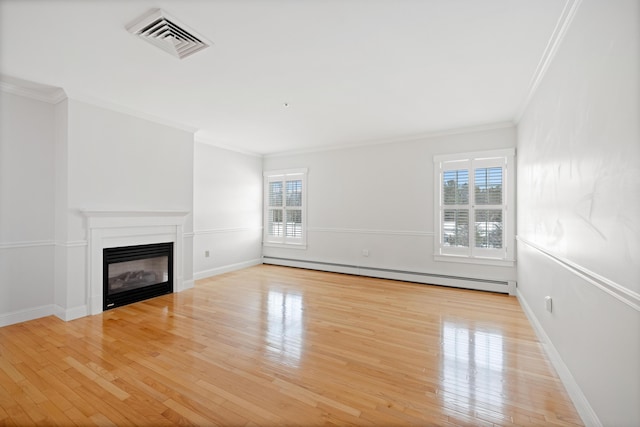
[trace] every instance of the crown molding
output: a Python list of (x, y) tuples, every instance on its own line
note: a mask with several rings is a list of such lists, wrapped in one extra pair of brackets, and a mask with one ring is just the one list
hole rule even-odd
[(197, 131), (194, 137), (194, 142), (212, 146), (218, 148), (234, 152), (245, 155), (262, 158), (265, 155), (255, 152), (234, 147), (230, 145), (209, 139), (199, 134)]
[(517, 111), (513, 123), (518, 124), (527, 108), (534, 96), (557, 52), (577, 12), (582, 0), (567, 0), (564, 8), (549, 39), (532, 78), (529, 85), (527, 95), (522, 104)]
[(411, 142), (461, 134), (481, 132), (515, 127), (515, 123), (511, 121), (505, 121), (465, 127), (446, 129), (417, 134), (401, 136), (394, 138), (376, 139), (352, 143), (347, 143), (340, 145), (323, 146), (306, 149), (285, 151), (262, 155), (266, 158), (286, 156), (347, 149), (360, 148), (372, 146)]
[(24, 97), (51, 104), (56, 104), (67, 98), (67, 96), (64, 90), (60, 88), (53, 88), (48, 90), (31, 87), (22, 86), (7, 82), (3, 80), (0, 80), (0, 90), (7, 93)]
[(199, 128), (147, 113), (122, 105), (77, 93), (68, 93), (68, 98), (72, 100), (124, 114), (159, 124), (185, 131), (194, 134)]
[(66, 99), (72, 100), (135, 117), (195, 134), (198, 128), (143, 112), (118, 104), (91, 97), (78, 93), (69, 93), (61, 88), (52, 87), (48, 90), (46, 85), (37, 85), (42, 87), (31, 87), (27, 84), (23, 85), (11, 83), (4, 80), (0, 76), (0, 90), (4, 92), (33, 99), (52, 104), (56, 104)]

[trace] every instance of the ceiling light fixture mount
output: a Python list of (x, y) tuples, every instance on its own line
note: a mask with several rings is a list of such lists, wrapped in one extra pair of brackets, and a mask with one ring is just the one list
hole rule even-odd
[(178, 58), (182, 59), (208, 47), (213, 44), (206, 38), (189, 28), (161, 9), (152, 9), (134, 22), (126, 27), (129, 32), (156, 46)]

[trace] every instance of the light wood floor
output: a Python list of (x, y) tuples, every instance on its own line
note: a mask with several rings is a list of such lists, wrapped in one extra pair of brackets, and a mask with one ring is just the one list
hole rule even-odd
[(0, 328), (0, 425), (224, 425), (488, 425), (581, 425), (581, 421), (546, 357), (516, 298), (503, 295), (271, 266), (259, 266), (199, 281), (193, 289), (68, 322), (50, 317)]

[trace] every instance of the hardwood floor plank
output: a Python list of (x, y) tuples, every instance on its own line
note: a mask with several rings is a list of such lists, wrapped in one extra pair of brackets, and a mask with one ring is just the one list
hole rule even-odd
[(248, 412), (272, 423), (277, 424), (282, 421), (279, 416), (261, 407), (247, 399), (239, 396), (236, 394), (231, 393), (205, 380), (198, 380), (196, 384), (210, 391), (228, 401), (232, 402), (236, 405), (242, 408), (244, 412)]
[(105, 415), (101, 413), (97, 413), (99, 414), (92, 415), (90, 418), (92, 422), (96, 425), (100, 427), (118, 427), (118, 425), (113, 421)]
[(8, 407), (4, 408), (8, 414), (8, 418), (4, 421), (7, 425), (22, 426), (27, 426), (36, 425), (36, 421), (35, 421), (29, 416), (24, 408), (19, 405), (15, 404)]
[(51, 401), (48, 400), (37, 404), (44, 414), (46, 414), (46, 418), (42, 422), (43, 425), (54, 426), (68, 426), (73, 424), (72, 420), (66, 415), (64, 411), (61, 410)]
[(265, 265), (237, 271), (198, 281), (194, 289), (149, 300), (68, 322), (50, 317), (0, 328), (0, 425), (230, 425), (245, 426), (298, 425), (454, 425), (581, 425), (581, 421), (515, 298), (504, 295)]
[(3, 360), (0, 357), (0, 369), (4, 375), (6, 375), (9, 379), (5, 382), (8, 384), (11, 382), (16, 383), (20, 382), (24, 380), (24, 376), (17, 370), (15, 366), (7, 360)]
[(124, 400), (128, 398), (129, 394), (113, 384), (113, 383), (103, 378), (97, 374), (87, 366), (82, 364), (72, 357), (66, 357), (65, 360), (68, 364), (97, 385), (120, 400)]
[(272, 382), (278, 387), (280, 391), (294, 398), (316, 407), (321, 403), (330, 407), (346, 413), (354, 417), (359, 417), (362, 411), (335, 400), (296, 384), (278, 379), (276, 379)]
[(175, 401), (171, 399), (169, 399), (163, 403), (169, 408), (187, 420), (194, 425), (210, 425), (217, 426), (221, 424), (214, 423), (211, 419), (206, 418), (203, 416)]

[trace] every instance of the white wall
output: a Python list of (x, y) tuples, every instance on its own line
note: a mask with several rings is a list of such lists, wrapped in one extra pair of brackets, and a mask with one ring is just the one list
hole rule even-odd
[(261, 262), (262, 159), (199, 143), (194, 148), (193, 133), (71, 99), (52, 104), (1, 92), (0, 201), (0, 326), (52, 314), (67, 320), (87, 315), (87, 257), (88, 243), (86, 220), (81, 210), (140, 211), (186, 211), (183, 248), (183, 282), (192, 282), (195, 270), (200, 278)]
[[(518, 126), (518, 288), (521, 301), (545, 338), (561, 372), (566, 369), (566, 376), (582, 413), (590, 423), (609, 425), (638, 425), (640, 421), (640, 223), (640, 173), (639, 90), (640, 12), (637, 0), (583, 0), (558, 51)], [(545, 312), (543, 300), (548, 295), (553, 298), (553, 313)]]
[[(497, 129), (439, 136), (416, 141), (298, 154), (265, 157), (263, 164), (264, 171), (295, 168), (308, 168), (308, 244), (306, 250), (265, 247), (263, 252), (265, 256), (362, 267), (360, 269), (317, 266), (326, 269), (371, 275), (385, 275), (382, 271), (361, 269), (365, 267), (504, 281), (515, 280), (515, 268), (486, 266), (434, 261), (434, 168), (433, 155), (515, 147), (515, 127), (504, 127)], [(434, 277), (428, 277), (425, 282), (438, 283)], [(362, 256), (363, 248), (369, 251), (369, 257)]]
[(2, 91), (0, 95), (0, 326), (52, 313), (53, 298), (54, 246), (54, 108), (51, 104)]
[(55, 188), (54, 216), (55, 230), (55, 239), (57, 243), (55, 247), (54, 268), (54, 303), (55, 307), (60, 307), (55, 311), (62, 311), (66, 304), (68, 291), (67, 287), (68, 265), (67, 249), (68, 193), (68, 100), (66, 99), (55, 105), (54, 110), (55, 132), (54, 136), (55, 144), (54, 156), (55, 170), (54, 184)]
[(196, 142), (194, 152), (194, 172), (193, 176), (194, 202), (194, 278), (199, 279), (246, 266), (261, 263), (262, 222), (262, 161), (260, 157), (234, 152), (203, 143)]
[[(86, 218), (82, 215), (81, 210), (142, 211), (192, 211), (193, 201), (193, 133), (85, 103), (69, 99), (66, 114), (61, 113), (59, 118), (66, 121), (66, 145), (62, 141), (59, 151), (60, 167), (66, 160), (66, 171), (60, 171), (62, 186), (66, 183), (66, 206), (62, 206), (62, 217), (66, 212), (66, 225), (63, 220), (59, 227), (67, 227), (60, 245), (64, 248), (59, 256), (62, 263), (66, 262), (66, 271), (60, 275), (66, 286), (56, 297), (57, 314), (65, 320), (87, 314), (87, 233)], [(191, 253), (193, 219), (190, 213), (185, 219), (184, 230), (187, 235), (184, 242), (183, 281), (192, 281), (193, 262)], [(58, 123), (63, 129), (65, 123)]]

